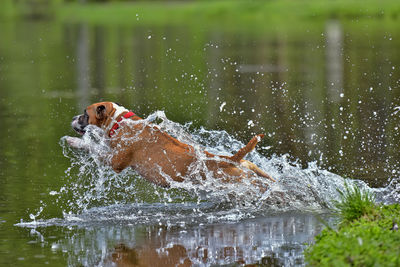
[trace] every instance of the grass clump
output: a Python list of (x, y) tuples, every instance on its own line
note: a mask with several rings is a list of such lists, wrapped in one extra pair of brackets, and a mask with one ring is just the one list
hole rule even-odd
[(339, 215), (342, 223), (349, 223), (355, 220), (359, 219), (364, 216), (374, 216), (377, 207), (375, 203), (375, 197), (373, 193), (367, 190), (363, 190), (356, 186), (350, 186), (346, 182), (344, 191), (338, 190), (340, 196), (340, 200), (334, 202), (335, 206), (335, 210)]
[(365, 190), (361, 190), (355, 186), (351, 187), (346, 185), (345, 190), (340, 192), (341, 199), (335, 205), (340, 218), (338, 229), (326, 228), (316, 237), (315, 244), (307, 248), (305, 252), (305, 260), (309, 266), (400, 266), (400, 232), (397, 227), (400, 222), (400, 204), (384, 205), (379, 205), (375, 203), (373, 194)]

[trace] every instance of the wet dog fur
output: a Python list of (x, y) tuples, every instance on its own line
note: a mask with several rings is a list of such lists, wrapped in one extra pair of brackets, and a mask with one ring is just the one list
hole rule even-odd
[[(233, 156), (227, 156), (215, 155), (206, 151), (201, 151), (200, 158), (194, 147), (180, 141), (134, 114), (128, 118), (123, 118), (130, 111), (113, 102), (101, 102), (90, 105), (86, 108), (83, 114), (74, 117), (71, 124), (72, 128), (80, 135), (86, 134), (87, 126), (94, 125), (104, 130), (105, 138), (107, 138), (112, 152), (111, 159), (108, 163), (117, 174), (126, 168), (131, 167), (144, 178), (153, 183), (165, 187), (170, 186), (170, 181), (182, 182), (192, 176), (191, 166), (201, 160), (205, 163), (207, 170), (213, 177), (221, 179), (225, 182), (240, 182), (245, 179), (255, 176), (263, 177), (272, 181), (276, 181), (252, 162), (243, 159), (265, 135), (261, 134), (252, 138), (247, 145), (242, 148)], [(90, 150), (79, 137), (67, 137), (68, 144), (73, 148)], [(196, 174), (206, 179), (207, 175), (203, 170)], [(117, 123), (118, 130), (112, 131)], [(132, 120), (134, 123), (126, 123), (126, 120)]]

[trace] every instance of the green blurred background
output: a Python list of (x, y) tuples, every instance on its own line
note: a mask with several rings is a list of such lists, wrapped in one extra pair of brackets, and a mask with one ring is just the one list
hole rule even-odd
[[(65, 264), (68, 252), (52, 251), (46, 243), (38, 241), (36, 234), (13, 226), (21, 220), (30, 220), (29, 214), (36, 214), (40, 207), (45, 207), (42, 218), (62, 217), (62, 209), (48, 193), (70, 183), (64, 172), (71, 164), (63, 155), (59, 141), (62, 136), (74, 134), (69, 126), (72, 116), (80, 113), (87, 104), (101, 100), (117, 101), (144, 117), (157, 110), (164, 110), (169, 119), (182, 124), (192, 122), (193, 126), (225, 131), (245, 143), (254, 134), (262, 132), (268, 134), (257, 149), (266, 157), (286, 155), (306, 168), (310, 162), (344, 177), (361, 179), (373, 186), (380, 187), (399, 177), (399, 115), (394, 112), (400, 104), (400, 5), (398, 0), (375, 1), (313, 0), (288, 1), (120, 1), (0, 0), (0, 254), (0, 264), (9, 265), (18, 261), (22, 265)], [(69, 235), (85, 235), (85, 230), (60, 232), (59, 228), (45, 228), (43, 236), (69, 240)]]

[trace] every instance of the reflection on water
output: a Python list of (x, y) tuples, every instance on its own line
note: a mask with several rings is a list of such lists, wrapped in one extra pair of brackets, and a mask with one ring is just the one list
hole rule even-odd
[[(119, 223), (85, 224), (84, 229), (79, 222), (72, 222), (65, 221), (59, 223), (65, 227), (51, 227), (51, 222), (46, 228), (50, 233), (60, 231), (60, 239), (51, 241), (48, 244), (53, 250), (67, 252), (68, 262), (70, 266), (82, 265), (87, 266), (142, 266), (173, 266), (177, 264), (201, 266), (232, 264), (264, 264), (276, 266), (291, 266), (303, 264), (302, 252), (305, 247), (320, 230), (322, 226), (314, 215), (303, 213), (285, 213), (287, 214), (271, 215), (262, 218), (242, 220), (238, 222), (207, 224), (190, 223), (183, 221), (173, 225), (139, 225), (125, 221)], [(47, 243), (47, 238), (42, 236), (41, 242)], [(36, 231), (41, 232), (44, 228), (38, 227)]]

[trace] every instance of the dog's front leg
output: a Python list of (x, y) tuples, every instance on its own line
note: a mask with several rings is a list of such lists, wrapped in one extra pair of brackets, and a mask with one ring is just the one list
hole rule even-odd
[(88, 151), (89, 151), (89, 146), (80, 138), (67, 136), (66, 139), (67, 142), (72, 148), (85, 150)]
[(108, 156), (107, 158), (108, 153), (103, 153), (104, 151), (97, 149), (93, 146), (91, 146), (86, 142), (80, 138), (67, 136), (65, 139), (69, 145), (70, 146), (75, 149), (78, 149), (85, 152), (94, 154), (96, 158), (106, 165), (110, 165), (110, 161)]
[(119, 152), (114, 152), (111, 161), (111, 166), (116, 173), (120, 173), (123, 170), (129, 166), (130, 160), (130, 153), (129, 153), (126, 151), (117, 151)]

